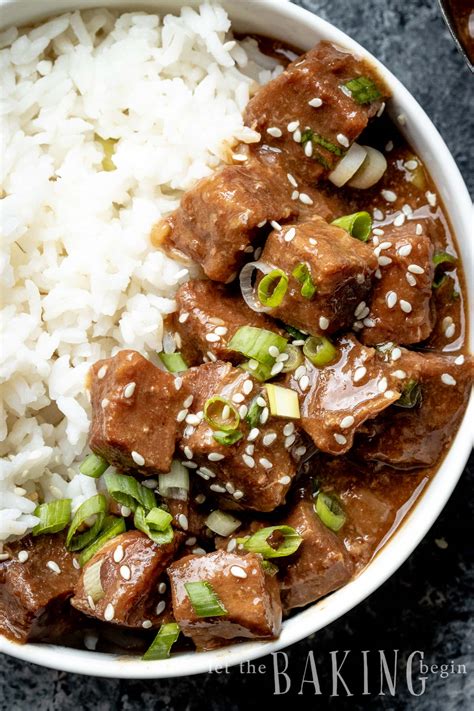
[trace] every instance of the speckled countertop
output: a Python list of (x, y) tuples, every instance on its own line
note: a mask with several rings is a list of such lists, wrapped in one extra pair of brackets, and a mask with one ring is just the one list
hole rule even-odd
[[(47, 670), (6, 657), (0, 658), (0, 711), (26, 711), (32, 707), (44, 711), (128, 711), (156, 709), (173, 711), (258, 709), (265, 700), (274, 709), (293, 707), (301, 708), (376, 709), (431, 711), (462, 711), (474, 708), (473, 644), (473, 572), (472, 521), (474, 517), (474, 457), (471, 461), (444, 512), (412, 556), (382, 588), (340, 620), (310, 638), (287, 649), (291, 686), (286, 694), (276, 695), (272, 658), (265, 658), (255, 665), (257, 673), (242, 673), (238, 668), (221, 675), (212, 674), (161, 681), (130, 681), (94, 679)], [(388, 66), (417, 98), (444, 137), (462, 172), (472, 194), (474, 194), (474, 112), (472, 106), (474, 79), (459, 56), (442, 21), (436, 0), (298, 0), (297, 4), (315, 12), (350, 34)], [(448, 665), (443, 679), (439, 673), (427, 672), (425, 682), (415, 681), (411, 691), (406, 682), (405, 664), (411, 652), (423, 651), (426, 665)], [(399, 650), (398, 678), (394, 695), (381, 695), (378, 650), (384, 650), (389, 664), (393, 664), (394, 650)], [(338, 664), (344, 657), (344, 650), (350, 650), (341, 674), (352, 697), (339, 682), (339, 697), (332, 697), (332, 652), (338, 651)], [(321, 694), (316, 696), (314, 683), (301, 684), (309, 651), (313, 652)], [(363, 696), (363, 650), (368, 650), (369, 694)], [(280, 677), (280, 691), (285, 691), (284, 677)], [(258, 663), (263, 665), (264, 673), (258, 673)]]

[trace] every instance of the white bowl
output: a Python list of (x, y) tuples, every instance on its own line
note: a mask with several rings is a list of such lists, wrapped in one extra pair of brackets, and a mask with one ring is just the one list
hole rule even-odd
[[(353, 581), (285, 622), (280, 636), (276, 641), (242, 643), (216, 651), (201, 653), (187, 652), (163, 661), (145, 662), (135, 658), (71, 649), (58, 646), (39, 644), (18, 645), (0, 636), (0, 651), (23, 660), (65, 671), (98, 676), (121, 678), (156, 678), (184, 676), (205, 672), (222, 665), (234, 665), (279, 650), (308, 636), (340, 617), (377, 589), (404, 562), (427, 532), (443, 509), (463, 470), (472, 446), (469, 422), (474, 421), (474, 397), (471, 397), (469, 406), (455, 439), (441, 467), (420, 500), (394, 535), (365, 570)], [(390, 109), (392, 116), (406, 115), (406, 125), (400, 129), (426, 165), (442, 198), (456, 235), (463, 261), (471, 302), (474, 283), (471, 225), (472, 221), (472, 206), (467, 189), (453, 159), (440, 135), (418, 103), (390, 72), (356, 42), (330, 24), (305, 10), (280, 0), (224, 0), (223, 4), (233, 21), (233, 29), (268, 35), (303, 49), (308, 49), (321, 39), (329, 40), (371, 60), (385, 79), (393, 92)], [(139, 9), (162, 13), (176, 11), (178, 3), (171, 0), (158, 0), (146, 2), (131, 0), (43, 0), (37, 3), (26, 0), (0, 0), (2, 26), (29, 23), (72, 9), (105, 6), (124, 10)], [(189, 0), (181, 4), (198, 5), (199, 1)]]

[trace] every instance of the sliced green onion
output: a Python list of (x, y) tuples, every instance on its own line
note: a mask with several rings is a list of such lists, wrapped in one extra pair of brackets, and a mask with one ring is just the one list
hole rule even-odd
[(240, 423), (240, 416), (237, 410), (231, 402), (220, 396), (213, 396), (207, 400), (204, 406), (204, 417), (212, 429), (225, 432), (231, 432), (237, 429)]
[(83, 574), (83, 578), (84, 592), (87, 598), (91, 598), (94, 604), (104, 597), (105, 593), (101, 581), (101, 570), (103, 562), (103, 558), (86, 567)]
[(81, 552), (79, 556), (79, 564), (83, 566), (111, 539), (126, 531), (125, 522), (123, 518), (108, 516), (105, 520), (102, 530), (97, 539)]
[(240, 368), (246, 372), (252, 375), (257, 381), (263, 382), (273, 377), (271, 373), (273, 365), (269, 365), (260, 363), (254, 359), (250, 359), (250, 360), (244, 363), (240, 364)]
[(174, 353), (170, 353), (160, 352), (158, 356), (162, 362), (169, 372), (173, 373), (177, 373), (185, 371), (189, 368), (182, 356), (180, 352)]
[(120, 474), (114, 472), (110, 472), (105, 474), (104, 480), (109, 494), (120, 504), (127, 507), (133, 511), (136, 509), (137, 505), (141, 505), (147, 510), (153, 509), (156, 505), (156, 498), (153, 491), (141, 485), (134, 477)]
[[(93, 541), (101, 531), (107, 509), (107, 501), (105, 496), (101, 494), (97, 494), (83, 502), (77, 510), (72, 520), (66, 539), (66, 549), (70, 551), (77, 551), (83, 549)], [(76, 535), (77, 530), (87, 522), (87, 520), (95, 516), (95, 520), (92, 525), (82, 532)]]
[(336, 532), (345, 524), (346, 517), (341, 505), (335, 496), (331, 496), (323, 492), (319, 492), (316, 500), (315, 509), (319, 517), (325, 526)]
[(291, 389), (276, 385), (267, 383), (265, 386), (266, 388), (271, 415), (293, 419), (299, 419), (300, 415), (299, 400), (297, 392)]
[(173, 517), (170, 513), (159, 507), (155, 507), (146, 515), (145, 520), (150, 529), (154, 530), (163, 531), (172, 523)]
[(195, 613), (198, 617), (209, 617), (224, 616), (228, 614), (227, 610), (218, 598), (211, 585), (206, 581), (197, 581), (183, 584)]
[(365, 242), (369, 239), (372, 228), (372, 216), (367, 212), (362, 211), (348, 215), (335, 219), (331, 224), (343, 229), (353, 237), (361, 241)]
[(433, 263), (435, 267), (436, 267), (442, 264), (444, 265), (451, 264), (455, 264), (457, 260), (455, 256), (445, 251), (441, 251), (435, 253), (433, 257)]
[(228, 536), (241, 526), (241, 521), (229, 514), (220, 510), (215, 510), (206, 519), (205, 523), (209, 529), (218, 535), (225, 537)]
[(309, 300), (313, 297), (317, 290), (317, 288), (312, 279), (310, 269), (306, 263), (301, 262), (293, 269), (292, 274), (299, 282), (302, 286), (301, 291), (301, 295), (305, 298)]
[(143, 660), (147, 661), (162, 660), (170, 657), (171, 648), (178, 638), (180, 633), (180, 629), (178, 623), (167, 623), (160, 626), (160, 628), (154, 640), (151, 645), (142, 657)]
[(280, 353), (283, 352), (287, 344), (287, 339), (271, 331), (251, 326), (242, 326), (234, 335), (228, 345), (228, 348), (243, 354), (248, 358), (253, 359), (264, 365), (274, 366), (275, 358), (268, 350), (274, 346)]
[(280, 305), (286, 293), (288, 286), (288, 275), (280, 269), (276, 268), (263, 277), (263, 278), (258, 285), (258, 298), (263, 305), (272, 308), (274, 308)]
[(59, 499), (48, 503), (44, 503), (37, 506), (33, 514), (40, 519), (39, 523), (32, 529), (32, 535), (49, 534), (56, 533), (64, 529), (69, 522), (71, 514), (71, 499)]
[(305, 333), (287, 324), (283, 324), (285, 329), (294, 339), (299, 340), (305, 340), (307, 336)]
[[(307, 129), (302, 133), (301, 143), (304, 148), (307, 142), (311, 141), (316, 144), (321, 146), (330, 152), (336, 155), (340, 156), (344, 154), (344, 149), (338, 146), (319, 134), (317, 134), (311, 129)], [(325, 167), (329, 167), (326, 161), (324, 162), (326, 163)], [(319, 157), (323, 158), (322, 156)]]
[(189, 470), (176, 460), (173, 459), (170, 472), (159, 474), (159, 492), (162, 497), (171, 499), (184, 501), (187, 500), (190, 487), (189, 474)]
[(292, 372), (303, 363), (304, 358), (302, 352), (300, 348), (291, 344), (288, 344), (284, 352), (288, 355), (288, 359), (284, 362), (284, 366), (282, 372)]
[(323, 336), (312, 336), (307, 339), (303, 347), (303, 352), (308, 359), (317, 367), (322, 367), (327, 365), (334, 361), (338, 355), (338, 351), (329, 339)]
[(376, 84), (371, 78), (364, 76), (360, 76), (346, 82), (343, 86), (350, 92), (351, 96), (356, 103), (361, 104), (370, 103), (380, 98), (382, 95)]
[[(244, 543), (244, 548), (250, 552), (262, 554), (264, 558), (273, 558), (291, 555), (297, 551), (303, 539), (301, 535), (292, 527), (285, 525), (278, 525), (261, 529), (247, 539)], [(276, 540), (276, 545), (271, 545), (267, 540), (273, 536)]]
[(222, 445), (229, 446), (236, 443), (238, 441), (243, 437), (243, 433), (238, 430), (234, 430), (230, 432), (218, 431), (213, 433), (213, 439), (217, 442)]
[(278, 567), (274, 564), (267, 560), (262, 560), (261, 562), (261, 566), (264, 573), (272, 577), (276, 575), (279, 571)]
[(98, 478), (109, 468), (109, 463), (101, 456), (94, 453), (90, 453), (81, 464), (79, 469), (80, 473), (93, 478)]
[(174, 532), (172, 526), (168, 525), (164, 530), (160, 531), (152, 529), (148, 524), (146, 520), (146, 513), (143, 507), (138, 506), (134, 513), (134, 524), (136, 528), (144, 533), (154, 542), (159, 545), (164, 545), (172, 542), (174, 537)]
[(262, 396), (258, 395), (252, 401), (250, 405), (245, 419), (251, 429), (256, 427), (260, 422), (260, 418), (263, 410), (262, 406), (258, 404), (257, 400)]
[(396, 406), (409, 409), (413, 408), (421, 403), (422, 394), (420, 382), (412, 379), (405, 384), (402, 390), (400, 398), (393, 404)]

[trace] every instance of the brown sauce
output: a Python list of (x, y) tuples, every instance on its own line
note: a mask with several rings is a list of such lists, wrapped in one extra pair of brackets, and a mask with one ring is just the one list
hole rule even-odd
[(446, 0), (445, 4), (452, 23), (456, 32), (457, 37), (462, 47), (466, 53), (472, 65), (474, 65), (474, 6), (472, 0)]

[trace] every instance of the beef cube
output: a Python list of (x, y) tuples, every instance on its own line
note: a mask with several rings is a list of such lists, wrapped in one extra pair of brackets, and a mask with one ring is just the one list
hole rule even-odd
[(65, 549), (65, 537), (61, 534), (51, 535), (29, 536), (5, 547), (11, 558), (0, 563), (0, 631), (8, 637), (20, 642), (39, 639), (57, 640), (72, 627), (69, 601), (80, 573), (73, 565), (73, 556)]
[[(275, 230), (268, 236), (261, 260), (281, 269), (289, 276), (289, 284), (281, 304), (270, 311), (271, 315), (295, 327), (311, 334), (330, 333), (352, 325), (354, 310), (361, 301), (368, 298), (372, 287), (372, 276), (377, 267), (377, 261), (371, 249), (362, 242), (351, 237), (345, 230), (327, 223), (316, 215), (312, 220), (302, 223), (287, 225), (281, 230)], [(301, 295), (302, 284), (291, 272), (300, 265), (305, 265), (317, 290), (312, 298), (306, 298)]]
[[(163, 595), (160, 591), (160, 581), (168, 564), (172, 560), (183, 535), (176, 532), (173, 540), (170, 544), (158, 545), (140, 531), (132, 530), (115, 537), (102, 547), (84, 567), (75, 589), (75, 594), (71, 602), (74, 607), (87, 615), (95, 618), (128, 627), (145, 628), (159, 625), (162, 620)], [(94, 602), (85, 588), (84, 582), (86, 573), (94, 564), (101, 562), (100, 579), (104, 594), (102, 598)]]
[[(199, 649), (210, 649), (225, 644), (228, 640), (243, 639), (275, 638), (279, 634), (282, 616), (278, 584), (276, 578), (264, 573), (261, 556), (254, 554), (238, 555), (221, 551), (216, 551), (206, 555), (198, 556), (187, 556), (173, 563), (168, 570), (171, 583), (174, 615), (183, 633), (191, 638)], [(196, 614), (186, 590), (185, 583), (201, 581), (209, 583), (218, 599), (227, 612), (224, 616), (201, 617)]]
[(192, 497), (182, 500), (166, 498), (165, 499), (169, 512), (173, 517), (174, 521), (173, 525), (181, 529), (188, 537), (186, 544), (188, 546), (188, 541), (192, 541), (196, 542), (196, 538), (202, 539), (208, 538), (208, 529), (205, 522), (209, 513), (206, 508), (200, 507)]
[(392, 369), (405, 387), (411, 383), (418, 383), (420, 388), (420, 397), (418, 403), (412, 408), (392, 408), (374, 421), (372, 430), (358, 443), (357, 454), (364, 460), (374, 460), (402, 469), (433, 466), (438, 463), (451, 443), (452, 438), (462, 419), (473, 382), (473, 358), (468, 356), (403, 351), (401, 356), (397, 361), (392, 363)]
[(385, 233), (374, 251), (379, 258), (381, 278), (375, 281), (369, 316), (362, 321), (365, 326), (361, 333), (361, 339), (365, 344), (373, 345), (391, 341), (401, 344), (411, 344), (421, 342), (430, 336), (434, 323), (434, 311), (431, 307), (432, 283), (434, 274), (433, 255), (434, 248), (429, 237), (422, 227), (410, 221), (400, 228), (384, 228)]
[(171, 218), (172, 233), (171, 239), (175, 246), (202, 266), (206, 275), (213, 280), (227, 283), (233, 280), (244, 263), (252, 254), (256, 247), (261, 225), (268, 220), (286, 220), (296, 213), (295, 202), (291, 200), (291, 187), (284, 175), (278, 177), (278, 171), (271, 165), (249, 160), (246, 165), (235, 165), (227, 166), (199, 182), (183, 196), (180, 207)]
[(301, 425), (321, 451), (336, 455), (343, 454), (351, 448), (355, 432), (367, 420), (375, 417), (400, 397), (401, 381), (392, 374), (390, 366), (385, 362), (384, 357), (374, 349), (361, 345), (353, 335), (340, 336), (334, 343), (338, 352), (337, 361), (321, 368), (315, 367), (306, 359), (306, 380), (300, 372), (290, 374), (287, 378), (288, 386), (300, 393)]
[(237, 364), (243, 360), (243, 356), (227, 347), (228, 343), (239, 328), (248, 325), (273, 331), (280, 332), (273, 320), (250, 309), (240, 295), (232, 292), (222, 286), (209, 281), (197, 280), (188, 282), (181, 286), (176, 295), (178, 310), (175, 321), (176, 330), (182, 339), (180, 348), (187, 365), (200, 365), (204, 358), (227, 361)]
[[(351, 143), (357, 138), (381, 107), (381, 102), (389, 93), (372, 67), (366, 62), (336, 48), (328, 42), (320, 42), (317, 46), (289, 65), (282, 74), (261, 88), (249, 102), (244, 113), (244, 120), (247, 125), (261, 134), (263, 145), (277, 151), (282, 167), (299, 181), (313, 183), (333, 169)], [(358, 104), (344, 86), (348, 81), (361, 76), (372, 78), (380, 93), (380, 97), (367, 103)], [(305, 150), (305, 144), (310, 138), (312, 145), (312, 153), (309, 157)]]
[[(283, 419), (271, 418), (256, 427), (250, 436), (250, 428), (244, 417), (253, 400), (264, 392), (262, 386), (244, 371), (218, 361), (192, 369), (186, 373), (187, 384), (194, 393), (192, 410), (186, 419), (186, 425), (179, 446), (188, 460), (183, 463), (192, 468), (206, 481), (210, 481), (209, 490), (221, 498), (236, 502), (242, 507), (262, 511), (271, 511), (284, 502), (285, 496), (296, 473), (299, 444), (294, 425)], [(237, 408), (241, 415), (239, 429), (243, 437), (233, 445), (218, 444), (214, 437), (214, 431), (202, 415), (206, 401), (213, 396), (220, 396)]]
[(292, 527), (302, 536), (303, 540), (296, 553), (289, 558), (283, 573), (281, 588), (282, 602), (285, 610), (306, 605), (324, 596), (342, 586), (352, 577), (354, 569), (351, 559), (342, 542), (335, 533), (325, 526), (315, 511), (313, 501), (303, 499), (297, 503), (284, 523)]
[(177, 393), (174, 376), (159, 369), (137, 352), (125, 349), (112, 358), (96, 362), (92, 369), (91, 395), (93, 414), (90, 436), (90, 448), (116, 467), (136, 469), (146, 476), (169, 471), (174, 451), (177, 432), (176, 417), (187, 394), (183, 388)]

